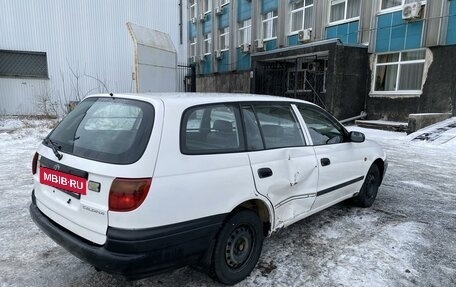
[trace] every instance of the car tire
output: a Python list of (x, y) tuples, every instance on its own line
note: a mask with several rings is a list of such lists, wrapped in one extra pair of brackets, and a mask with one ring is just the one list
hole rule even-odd
[(380, 171), (377, 165), (373, 164), (370, 168), (367, 174), (363, 184), (358, 195), (354, 197), (355, 204), (361, 207), (368, 207), (372, 206), (376, 198), (381, 179)]
[(263, 232), (262, 223), (255, 212), (248, 210), (242, 210), (231, 215), (222, 227), (218, 235), (214, 250), (212, 261), (211, 272), (212, 277), (221, 283), (228, 285), (232, 285), (238, 283), (249, 275), (256, 265), (260, 256), (264, 237)]

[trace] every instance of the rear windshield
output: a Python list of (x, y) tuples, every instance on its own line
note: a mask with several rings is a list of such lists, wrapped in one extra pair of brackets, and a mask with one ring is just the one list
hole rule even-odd
[[(62, 152), (85, 158), (91, 159), (102, 162), (118, 164), (129, 164), (137, 161), (142, 155), (148, 143), (153, 126), (154, 114), (154, 109), (152, 105), (145, 102), (127, 99), (111, 98), (90, 98), (81, 102), (72, 112), (68, 114), (56, 128), (50, 133), (48, 137)], [(45, 140), (45, 144), (50, 142)]]

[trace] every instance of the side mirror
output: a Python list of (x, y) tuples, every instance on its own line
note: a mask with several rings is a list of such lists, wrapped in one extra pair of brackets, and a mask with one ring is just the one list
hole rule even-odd
[(361, 143), (365, 141), (365, 135), (363, 133), (355, 131), (351, 131), (349, 134), (349, 136), (350, 142)]

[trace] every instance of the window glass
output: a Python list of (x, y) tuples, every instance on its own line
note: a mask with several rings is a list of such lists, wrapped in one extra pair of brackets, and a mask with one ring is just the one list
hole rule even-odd
[(248, 19), (239, 23), (239, 34), (238, 45), (241, 45), (245, 43), (250, 44), (251, 44), (251, 19)]
[(318, 145), (333, 144), (340, 143), (344, 141), (344, 130), (336, 121), (332, 119), (325, 113), (314, 108), (301, 105), (298, 108), (305, 122), (314, 145)]
[(197, 39), (195, 36), (189, 43), (189, 52), (190, 56), (196, 56), (196, 49)]
[(192, 18), (196, 18), (197, 16), (197, 10), (196, 1), (194, 0), (189, 0), (189, 19), (191, 20)]
[(210, 11), (211, 9), (212, 0), (205, 0), (203, 1), (204, 3), (204, 8), (203, 6), (205, 13)]
[(264, 149), (264, 147), (259, 126), (254, 113), (252, 107), (243, 107), (242, 110), (244, 122), (245, 130), (247, 145), (248, 150), (260, 150)]
[(255, 106), (254, 109), (260, 124), (260, 126), (264, 140), (265, 148), (269, 149), (274, 148), (301, 146), (305, 144), (299, 124), (296, 119), (290, 106), (275, 105), (271, 106)]
[(386, 91), (390, 92), (413, 91), (421, 91), (422, 77), (424, 70), (425, 55), (427, 51), (423, 50), (413, 50), (404, 52), (377, 55), (377, 60), (375, 74), (375, 78), (374, 91)]
[(424, 66), (424, 64), (423, 64), (417, 63), (419, 64), (407, 64), (401, 65), (400, 77), (399, 80), (399, 90), (420, 90), (421, 88), (422, 78)]
[(262, 29), (264, 39), (268, 39), (275, 38), (277, 35), (277, 22), (278, 16), (277, 11), (272, 11), (262, 15), (263, 19), (262, 21), (263, 23), (263, 31)]
[(332, 0), (331, 2), (330, 13), (330, 22), (334, 22), (343, 20), (347, 20), (356, 17), (358, 17), (360, 12), (360, 0)]
[(291, 32), (296, 32), (305, 29), (312, 28), (313, 14), (313, 1), (301, 1), (299, 2), (295, 2), (291, 3), (291, 12), (290, 17), (291, 15), (290, 28)]
[(386, 9), (402, 5), (402, 0), (382, 0), (381, 9)]
[(399, 61), (399, 53), (393, 53), (395, 54), (378, 55), (378, 58), (377, 63), (398, 62), (396, 61)]
[(240, 118), (238, 109), (235, 106), (219, 104), (193, 108), (186, 111), (183, 118), (183, 129), (181, 139), (182, 141), (181, 146), (184, 153), (195, 154), (243, 151), (243, 144), (242, 139), (239, 135), (238, 123)]
[(80, 103), (51, 133), (48, 138), (61, 147), (60, 150), (66, 153), (103, 162), (119, 164), (128, 164), (137, 161), (142, 155), (149, 141), (154, 118), (154, 111), (153, 106), (145, 102), (115, 98), (90, 98)]
[(205, 54), (210, 54), (211, 52), (211, 33), (209, 33), (204, 35), (203, 34), (204, 40), (204, 54), (207, 55)]
[(396, 89), (396, 84), (398, 69), (398, 65), (396, 64), (397, 65), (392, 65), (378, 66), (376, 72), (375, 90), (378, 91), (395, 91)]
[(20, 51), (0, 50), (0, 76), (26, 78), (30, 77), (33, 78), (47, 79), (48, 75), (47, 56), (45, 52), (32, 52)]
[(229, 48), (229, 27), (227, 27), (219, 30), (220, 34), (220, 49), (223, 50), (228, 50)]

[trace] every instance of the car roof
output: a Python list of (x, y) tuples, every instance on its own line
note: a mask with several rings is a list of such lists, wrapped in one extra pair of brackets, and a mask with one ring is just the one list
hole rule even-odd
[(139, 93), (99, 94), (88, 96), (89, 97), (111, 97), (128, 98), (146, 101), (155, 100), (160, 100), (165, 104), (192, 105), (212, 103), (223, 102), (254, 102), (258, 101), (269, 102), (288, 102), (303, 103), (315, 105), (309, 102), (297, 99), (276, 96), (240, 93), (198, 93), (178, 92), (174, 93), (166, 92), (158, 92), (154, 93)]

